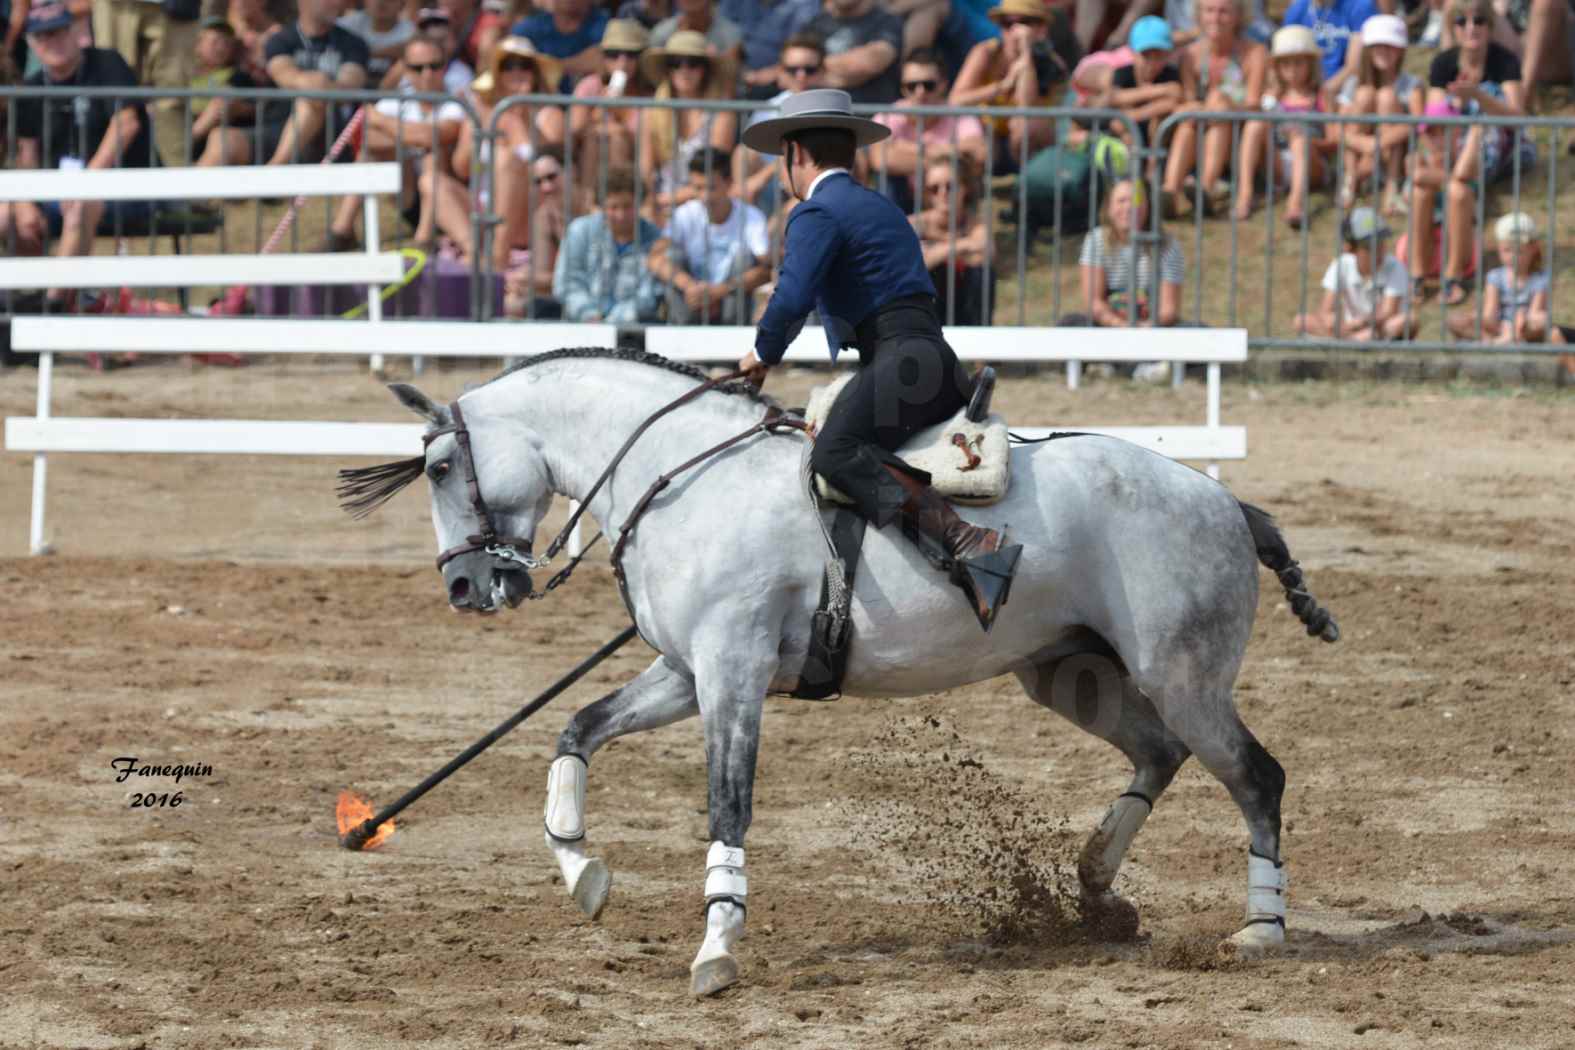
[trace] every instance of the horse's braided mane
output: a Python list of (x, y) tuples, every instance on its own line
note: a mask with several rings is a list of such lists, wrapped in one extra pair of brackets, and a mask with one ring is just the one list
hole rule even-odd
[[(574, 359), (623, 361), (649, 366), (701, 381), (710, 378), (706, 372), (692, 364), (672, 360), (658, 354), (636, 349), (613, 349), (593, 347), (559, 349), (526, 358), (505, 370), (487, 383), (495, 382), (519, 371), (557, 360)], [(746, 381), (738, 380), (714, 387), (717, 392), (746, 397), (757, 403), (774, 406), (777, 402)]]
[[(425, 455), (371, 467), (342, 470), (338, 472), (339, 482), (337, 493), (342, 507), (355, 518), (363, 518), (422, 475), (425, 467)], [(641, 350), (596, 348), (565, 348), (527, 358), (505, 370), (482, 385), (489, 384), (519, 371), (552, 361), (570, 359), (599, 359), (631, 362), (657, 368), (700, 381), (709, 378), (705, 372), (695, 366)], [(759, 404), (776, 406), (777, 402), (746, 381), (733, 381), (713, 388), (718, 392), (745, 397)]]

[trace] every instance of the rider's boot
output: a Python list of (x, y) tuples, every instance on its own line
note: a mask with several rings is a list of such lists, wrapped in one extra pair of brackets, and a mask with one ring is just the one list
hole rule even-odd
[(905, 531), (931, 541), (943, 550), (952, 580), (966, 593), (982, 628), (987, 632), (991, 629), (999, 609), (1006, 604), (1016, 565), (1022, 550), (1020, 545), (1005, 545), (1003, 535), (995, 530), (971, 525), (959, 518), (950, 505), (932, 488), (899, 469), (884, 465), (904, 491), (906, 498), (901, 507)]

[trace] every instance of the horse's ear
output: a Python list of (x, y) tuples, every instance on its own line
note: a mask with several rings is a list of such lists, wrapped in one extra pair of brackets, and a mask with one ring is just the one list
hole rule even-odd
[(387, 386), (402, 404), (435, 425), (442, 426), (450, 422), (447, 408), (434, 402), (422, 392), (408, 384), (394, 383)]

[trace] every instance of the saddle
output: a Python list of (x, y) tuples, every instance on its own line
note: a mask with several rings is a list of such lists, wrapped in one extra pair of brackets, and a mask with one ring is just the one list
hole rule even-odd
[[(798, 699), (831, 700), (839, 698), (851, 640), (851, 596), (866, 526), (865, 520), (846, 506), (850, 501), (818, 475), (810, 476), (808, 445), (802, 463), (811, 502), (815, 504), (830, 556), (826, 564), (819, 605), (812, 618), (809, 647), (798, 684), (784, 695)], [(1000, 500), (1007, 493), (1009, 448), (1007, 426), (1002, 417), (988, 413), (995, 382), (995, 370), (984, 366), (978, 373), (967, 407), (946, 423), (922, 430), (897, 452), (908, 463), (931, 474), (933, 488), (955, 502), (984, 505)], [(802, 413), (813, 435), (825, 418), (851, 374), (812, 391), (808, 408)]]
[[(933, 489), (955, 503), (980, 506), (996, 503), (1008, 493), (1010, 451), (1006, 419), (989, 411), (995, 383), (995, 372), (991, 367), (980, 368), (968, 405), (949, 421), (923, 429), (895, 452), (905, 462), (930, 474)], [(813, 388), (804, 416), (813, 434), (819, 430), (844, 386), (854, 377), (851, 372), (826, 385)], [(815, 479), (817, 495), (823, 500), (847, 505), (850, 501), (818, 475)]]

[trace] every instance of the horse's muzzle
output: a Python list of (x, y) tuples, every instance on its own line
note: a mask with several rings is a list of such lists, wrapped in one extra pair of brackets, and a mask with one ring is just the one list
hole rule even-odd
[(503, 607), (515, 608), (529, 597), (534, 589), (529, 575), (518, 563), (494, 558), (481, 552), (457, 556), (444, 565), (443, 574), (451, 608), (459, 612), (493, 613)]

